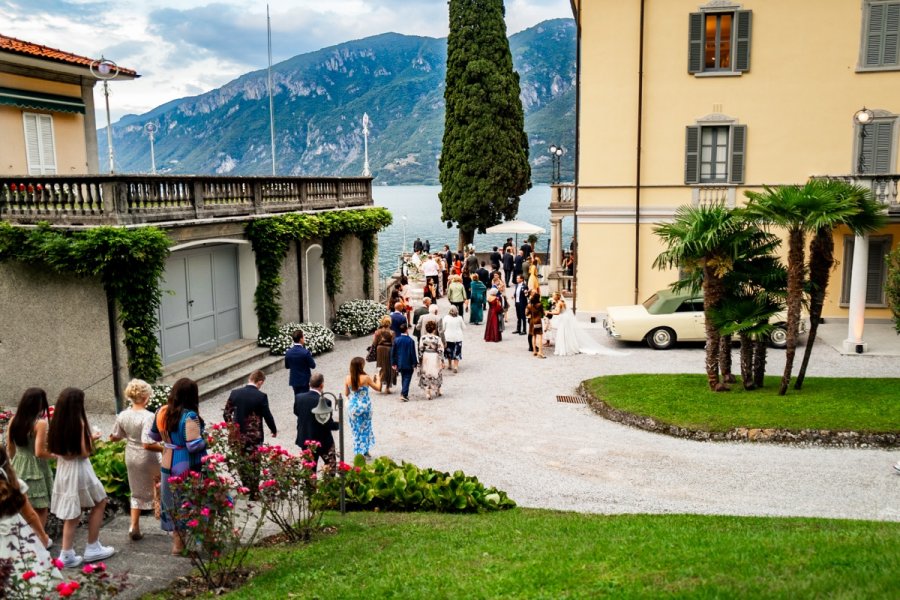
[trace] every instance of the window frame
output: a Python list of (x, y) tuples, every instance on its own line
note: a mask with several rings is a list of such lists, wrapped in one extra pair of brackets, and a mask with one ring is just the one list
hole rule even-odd
[[(718, 188), (736, 187), (743, 184), (746, 178), (747, 126), (741, 124), (735, 119), (726, 115), (715, 113), (696, 120), (694, 124), (686, 126), (686, 132), (684, 152), (685, 156), (685, 185), (697, 188), (705, 187)], [(724, 179), (710, 180), (703, 180), (701, 175), (702, 171), (702, 146), (703, 130), (707, 128), (718, 128), (723, 126), (728, 128), (726, 144), (726, 170)], [(690, 150), (691, 128), (698, 128), (697, 135), (696, 155)], [(696, 174), (696, 180), (691, 180), (689, 176), (692, 157), (695, 162)], [(735, 171), (739, 171), (739, 177), (735, 177)], [(740, 135), (735, 134), (740, 128)], [(740, 148), (735, 147), (740, 143)]]
[[(23, 131), (25, 146), (26, 164), (29, 175), (34, 176), (58, 174), (58, 165), (56, 151), (56, 141), (54, 121), (52, 114), (23, 111), (22, 115)], [(34, 164), (29, 153), (29, 137), (28, 118), (34, 118), (35, 126), (36, 143), (38, 148), (39, 164)], [(50, 138), (50, 152), (45, 151), (42, 133), (42, 120), (47, 118)], [(52, 162), (48, 162), (48, 155)]]
[[(689, 14), (688, 40), (688, 73), (696, 77), (739, 76), (750, 70), (752, 47), (752, 11), (743, 9), (741, 5), (725, 0), (713, 0), (699, 7), (698, 11)], [(728, 14), (732, 15), (730, 42), (729, 68), (706, 68), (705, 49), (707, 40), (706, 33), (706, 19), (710, 16), (720, 16)], [(699, 39), (694, 38), (694, 18), (699, 18)], [(717, 53), (719, 48), (720, 22), (716, 24)], [(692, 54), (698, 52), (698, 59), (695, 65)], [(739, 35), (743, 27), (746, 27), (746, 36)]]
[[(843, 308), (849, 307), (850, 301), (850, 291), (852, 274), (853, 250), (855, 243), (855, 235), (844, 235), (843, 258), (844, 268), (841, 275), (842, 287), (838, 305)], [(865, 308), (888, 308), (885, 286), (887, 281), (887, 269), (885, 264), (882, 269), (882, 278), (879, 284), (881, 289), (881, 303), (870, 303), (867, 294)], [(870, 254), (873, 243), (885, 245), (884, 255), (890, 254), (893, 247), (893, 237), (891, 234), (869, 236), (869, 246)], [(867, 276), (867, 286), (871, 282)]]
[[(862, 0), (860, 34), (860, 40), (858, 61), (856, 71), (861, 73), (868, 72), (872, 72), (895, 71), (900, 70), (900, 42), (898, 42), (897, 58), (897, 62), (892, 64), (866, 65), (869, 32), (868, 34), (871, 17), (872, 7), (878, 5), (883, 5), (900, 4), (897, 0)], [(900, 36), (900, 27), (899, 25), (897, 35)], [(882, 38), (882, 51), (883, 53), (884, 41)]]
[(891, 127), (890, 141), (891, 145), (888, 170), (883, 172), (875, 172), (876, 163), (873, 156), (872, 165), (867, 164), (867, 170), (863, 173), (859, 173), (860, 134), (862, 126), (854, 122), (853, 135), (851, 173), (864, 176), (875, 176), (893, 174), (897, 171), (898, 147), (898, 137), (900, 137), (900, 116), (881, 109), (872, 109), (874, 116), (872, 123), (867, 125), (867, 136), (871, 136), (877, 132), (877, 125), (889, 123)]

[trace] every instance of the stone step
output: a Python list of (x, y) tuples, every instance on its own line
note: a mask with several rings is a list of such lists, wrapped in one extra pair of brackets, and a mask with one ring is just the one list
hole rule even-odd
[(250, 367), (255, 363), (270, 356), (268, 348), (258, 346), (255, 340), (237, 340), (213, 350), (189, 358), (167, 366), (164, 372), (163, 383), (170, 385), (182, 377), (189, 377), (198, 383), (202, 388), (206, 383), (219, 378), (229, 373), (237, 372), (241, 378), (245, 378), (254, 369)]
[(248, 375), (253, 371), (259, 369), (266, 373), (271, 373), (283, 368), (284, 356), (269, 355), (266, 348), (266, 355), (240, 368), (225, 372), (215, 378), (207, 379), (199, 385), (199, 392), (201, 401), (212, 397), (222, 392), (239, 387), (246, 382)]

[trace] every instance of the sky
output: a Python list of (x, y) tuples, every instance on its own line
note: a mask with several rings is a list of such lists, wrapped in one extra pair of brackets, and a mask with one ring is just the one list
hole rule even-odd
[[(142, 75), (135, 81), (113, 81), (110, 85), (110, 107), (113, 123), (126, 114), (142, 114), (165, 102), (214, 89), (251, 70), (263, 68), (267, 65), (266, 1), (253, 0), (0, 0), (0, 33), (88, 57), (103, 56)], [(274, 63), (331, 45), (387, 32), (436, 37), (447, 36), (447, 0), (270, 0)], [(569, 0), (505, 0), (507, 34), (516, 33), (549, 18), (572, 17)], [(106, 126), (106, 114), (98, 109), (97, 127)], [(99, 85), (95, 89), (96, 106), (103, 107)]]

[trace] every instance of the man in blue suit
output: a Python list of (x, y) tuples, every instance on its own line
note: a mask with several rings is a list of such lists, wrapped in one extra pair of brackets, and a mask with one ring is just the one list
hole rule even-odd
[(391, 352), (391, 362), (393, 369), (399, 372), (401, 376), (401, 400), (405, 402), (409, 401), (409, 388), (413, 373), (418, 363), (415, 342), (407, 333), (408, 325), (404, 322), (399, 325), (400, 334), (395, 340)]
[(400, 330), (399, 328), (401, 324), (407, 324), (406, 314), (404, 312), (404, 305), (401, 301), (394, 304), (394, 311), (390, 313), (391, 323), (390, 327), (395, 336), (395, 338), (400, 336)]
[(285, 368), (290, 370), (289, 380), (289, 384), (293, 389), (294, 395), (310, 391), (309, 384), (312, 369), (316, 368), (316, 364), (310, 352), (304, 345), (305, 340), (303, 331), (298, 329), (293, 332), (292, 337), (294, 343), (290, 349), (288, 349), (285, 355)]

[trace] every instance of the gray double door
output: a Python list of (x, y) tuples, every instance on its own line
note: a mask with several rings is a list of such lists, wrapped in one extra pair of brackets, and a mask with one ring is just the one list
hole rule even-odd
[(220, 345), (240, 338), (240, 320), (239, 287), (236, 247), (231, 244), (174, 252), (168, 260), (161, 287), (163, 292), (160, 309), (160, 345), (163, 364), (168, 364), (214, 348)]

